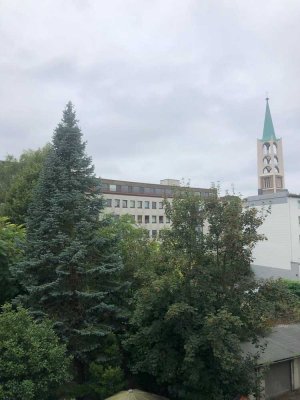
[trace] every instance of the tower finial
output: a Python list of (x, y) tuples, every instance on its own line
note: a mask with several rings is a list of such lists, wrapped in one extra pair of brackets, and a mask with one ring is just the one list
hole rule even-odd
[(266, 93), (266, 102), (270, 101), (269, 100), (269, 96), (267, 91)]

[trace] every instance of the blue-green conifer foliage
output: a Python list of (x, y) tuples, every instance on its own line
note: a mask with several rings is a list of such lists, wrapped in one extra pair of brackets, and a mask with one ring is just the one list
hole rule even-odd
[(89, 362), (101, 356), (101, 349), (105, 340), (113, 331), (117, 319), (118, 309), (115, 298), (119, 289), (118, 274), (122, 267), (113, 239), (100, 236), (101, 221), (99, 215), (103, 207), (99, 182), (95, 176), (91, 160), (85, 153), (85, 144), (82, 140), (82, 134), (77, 122), (73, 106), (70, 101), (64, 110), (62, 120), (54, 131), (52, 147), (46, 160), (33, 196), (33, 200), (29, 210), (27, 226), (26, 260), (22, 266), (22, 281), (27, 290), (27, 295), (23, 297), (23, 303), (37, 315), (47, 315), (54, 321), (57, 331), (66, 342), (69, 350), (74, 357), (74, 364), (78, 382), (84, 382)]

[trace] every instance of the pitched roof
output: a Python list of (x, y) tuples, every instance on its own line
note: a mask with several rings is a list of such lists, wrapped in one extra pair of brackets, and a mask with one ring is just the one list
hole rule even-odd
[(266, 98), (266, 105), (265, 118), (264, 123), (263, 136), (262, 140), (265, 141), (276, 141), (277, 139), (275, 133), (271, 115), (269, 105), (269, 98)]
[[(267, 337), (260, 340), (259, 345), (267, 345), (265, 349), (260, 356), (258, 360), (259, 365), (267, 364), (300, 357), (300, 324), (292, 324), (290, 325), (279, 325), (273, 328), (271, 333)], [(242, 347), (244, 354), (251, 353), (249, 354), (255, 355), (257, 352), (257, 347), (251, 343), (244, 343)]]

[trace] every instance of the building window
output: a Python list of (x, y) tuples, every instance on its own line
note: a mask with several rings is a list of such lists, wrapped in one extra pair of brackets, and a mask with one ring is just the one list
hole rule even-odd
[(145, 224), (149, 223), (150, 221), (150, 216), (149, 215), (145, 215)]
[(112, 191), (114, 191), (115, 192), (117, 188), (116, 185), (110, 184), (109, 186), (109, 190)]
[(159, 202), (159, 209), (163, 209), (163, 202)]
[(298, 216), (298, 222), (300, 226), (300, 216)]
[(300, 200), (298, 200), (298, 209), (300, 209)]
[(271, 188), (273, 186), (272, 183), (272, 178), (270, 177), (267, 177), (263, 178), (263, 188), (268, 189), (266, 188)]
[[(276, 176), (276, 187), (278, 188), (282, 188), (282, 177), (280, 177)], [(276, 166), (275, 169), (277, 168)], [(279, 170), (278, 171), (279, 173)]]
[(152, 238), (156, 238), (157, 236), (157, 230), (152, 230)]
[(135, 200), (130, 200), (130, 208), (135, 208)]
[(267, 142), (263, 144), (263, 154), (265, 155), (269, 155), (269, 153), (270, 143)]
[(135, 223), (135, 215), (131, 215), (132, 224), (133, 223)]
[(271, 173), (272, 168), (270, 166), (266, 166), (263, 170), (263, 173), (266, 174)]
[(142, 215), (137, 215), (137, 222), (140, 224), (142, 224)]
[(157, 222), (157, 218), (156, 215), (152, 215), (152, 223), (156, 223)]
[(112, 207), (112, 199), (106, 199), (105, 202), (106, 207)]
[(119, 208), (120, 206), (120, 199), (116, 199), (115, 198), (114, 203), (115, 208)]
[(127, 208), (128, 206), (128, 201), (126, 200), (122, 200), (122, 206), (123, 208)]
[(170, 223), (170, 218), (168, 217), (166, 217), (166, 223)]
[(143, 201), (142, 203), (142, 201), (137, 201), (137, 208), (142, 208)]
[(160, 224), (164, 223), (164, 216), (159, 216), (159, 222)]
[(121, 185), (121, 192), (123, 192), (128, 193), (129, 190), (127, 185)]
[(156, 202), (152, 202), (152, 209), (156, 209), (157, 207), (157, 203)]
[(145, 201), (144, 203), (144, 207), (145, 209), (149, 209), (150, 207), (150, 202), (149, 201)]

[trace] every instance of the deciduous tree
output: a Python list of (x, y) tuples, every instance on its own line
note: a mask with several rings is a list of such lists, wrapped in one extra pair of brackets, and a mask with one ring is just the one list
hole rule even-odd
[(7, 304), (1, 308), (0, 319), (0, 400), (37, 400), (41, 399), (50, 400), (56, 399), (55, 393), (59, 386), (65, 382), (70, 378), (69, 374), (70, 360), (66, 353), (66, 347), (60, 343), (49, 320), (38, 323), (32, 319), (28, 312), (24, 309), (13, 310), (11, 305)]
[(19, 263), (23, 256), (23, 252), (22, 245), (24, 241), (25, 231), (23, 227), (10, 223), (6, 217), (0, 217), (0, 305), (14, 298), (21, 291), (21, 287), (12, 271), (18, 262)]
[(235, 196), (220, 198), (216, 195), (204, 201), (188, 190), (178, 192), (171, 204), (166, 204), (166, 212), (172, 223), (172, 228), (164, 233), (158, 257), (159, 262), (152, 267), (152, 280), (145, 278), (135, 295), (135, 308), (131, 322), (131, 330), (125, 344), (131, 355), (131, 367), (133, 372), (139, 376), (149, 376), (148, 382), (155, 380), (157, 385), (169, 392), (171, 398), (177, 399), (194, 400), (199, 399), (230, 400), (238, 393), (254, 393), (257, 389), (257, 381), (255, 371), (255, 357), (245, 357), (241, 349), (241, 341), (254, 341), (267, 330), (270, 323), (274, 323), (289, 303), (289, 296), (287, 292), (279, 288), (277, 283), (256, 281), (250, 267), (253, 247), (263, 237), (257, 233), (257, 228), (263, 223), (263, 217), (253, 208), (244, 208), (241, 199)]
[(18, 161), (18, 171), (14, 176), (6, 192), (5, 201), (2, 207), (2, 214), (9, 217), (10, 221), (17, 224), (25, 224), (29, 205), (32, 199), (33, 191), (36, 185), (45, 159), (50, 149), (50, 145), (46, 145), (45, 147), (35, 150), (29, 150), (22, 153)]

